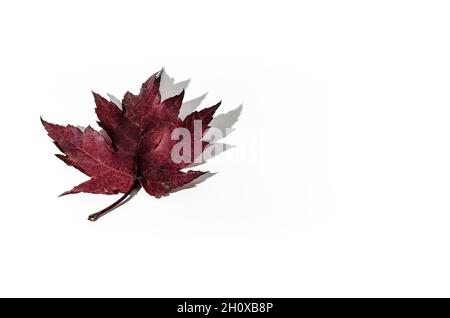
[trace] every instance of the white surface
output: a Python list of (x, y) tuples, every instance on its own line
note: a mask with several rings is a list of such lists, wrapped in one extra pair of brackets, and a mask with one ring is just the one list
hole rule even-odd
[[(450, 3), (443, 1), (228, 1), (220, 3), (208, 1), (106, 1), (63, 3), (59, 1), (10, 1), (0, 3), (0, 40), (1, 134), (3, 143), (1, 153), (0, 296), (340, 296), (450, 296), (450, 196)], [(52, 155), (57, 152), (40, 123), (40, 115), (50, 122), (97, 126), (91, 90), (120, 97), (126, 90), (137, 91), (142, 81), (163, 66), (176, 80), (192, 79), (187, 91), (188, 100), (209, 91), (201, 106), (208, 106), (223, 98), (222, 113), (244, 104), (242, 115), (226, 142), (237, 146), (210, 161), (204, 168), (219, 173), (196, 188), (158, 200), (141, 191), (132, 201), (95, 223), (88, 222), (85, 217), (111, 203), (117, 197), (82, 194), (60, 198), (56, 195), (86, 179), (80, 172), (66, 166)]]

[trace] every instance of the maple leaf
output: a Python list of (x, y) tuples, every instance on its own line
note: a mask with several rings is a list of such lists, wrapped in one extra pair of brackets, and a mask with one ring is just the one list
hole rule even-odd
[[(93, 92), (99, 126), (104, 130), (98, 131), (89, 126), (84, 130), (71, 125), (63, 126), (46, 122), (41, 117), (41, 122), (56, 145), (64, 154), (55, 155), (68, 165), (76, 168), (91, 178), (61, 195), (83, 192), (98, 194), (112, 194), (125, 193), (122, 197), (106, 208), (89, 216), (88, 220), (95, 221), (122, 203), (133, 191), (137, 192), (142, 187), (152, 196), (159, 198), (192, 181), (206, 172), (199, 171), (180, 171), (188, 166), (190, 162), (175, 163), (171, 157), (171, 152), (177, 141), (170, 137), (175, 128), (186, 128), (194, 137), (194, 121), (200, 121), (201, 136), (191, 139), (193, 144), (198, 143), (202, 152), (208, 144), (201, 137), (207, 129), (220, 103), (200, 111), (194, 111), (183, 120), (178, 117), (184, 94), (184, 90), (179, 94), (162, 101), (160, 92), (161, 70), (150, 77), (141, 87), (139, 94), (125, 93), (122, 102), (122, 109), (112, 102)], [(190, 147), (191, 151), (190, 157), (195, 159), (194, 147)]]

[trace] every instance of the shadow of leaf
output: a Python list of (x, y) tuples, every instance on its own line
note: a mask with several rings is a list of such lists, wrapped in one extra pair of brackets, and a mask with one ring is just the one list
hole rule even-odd
[(218, 173), (213, 173), (209, 171), (197, 178), (191, 182), (173, 190), (168, 194), (176, 193), (176, 192), (188, 189), (195, 188), (198, 184), (202, 183), (208, 179)]
[[(241, 114), (242, 112), (243, 106), (241, 103), (241, 105), (234, 109), (226, 113), (218, 115), (219, 116), (214, 117), (209, 126), (219, 129), (224, 137), (228, 135), (233, 131), (234, 131), (233, 127), (237, 122), (238, 121)], [(207, 134), (205, 134), (205, 138), (207, 138)]]
[(118, 98), (111, 94), (107, 93), (107, 95), (111, 102), (112, 102), (121, 110), (123, 110), (122, 103)]
[(179, 117), (182, 120), (184, 120), (186, 116), (187, 116), (198, 108), (207, 95), (207, 93), (204, 94), (191, 100), (184, 102), (183, 103), (180, 110)]
[(163, 69), (161, 74), (160, 91), (161, 95), (161, 99), (164, 100), (175, 95), (179, 94), (182, 90), (187, 88), (190, 82), (190, 79), (176, 83), (175, 84), (175, 79), (170, 77), (165, 70), (166, 69)]

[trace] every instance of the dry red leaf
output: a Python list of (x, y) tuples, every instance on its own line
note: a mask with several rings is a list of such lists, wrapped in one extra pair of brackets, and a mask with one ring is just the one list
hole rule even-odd
[[(203, 134), (207, 128), (221, 102), (214, 106), (190, 113), (183, 121), (178, 117), (184, 95), (184, 91), (161, 102), (160, 85), (162, 70), (144, 82), (138, 95), (127, 92), (122, 101), (122, 109), (112, 102), (93, 92), (99, 126), (105, 130), (99, 132), (89, 126), (83, 130), (72, 125), (64, 126), (48, 123), (41, 118), (42, 123), (55, 144), (66, 155), (55, 155), (67, 164), (76, 168), (91, 178), (61, 195), (83, 192), (99, 194), (110, 194), (125, 193), (121, 198), (105, 209), (89, 216), (89, 220), (94, 221), (110, 211), (121, 203), (134, 191), (142, 186), (148, 194), (158, 198), (190, 182), (205, 173), (200, 171), (180, 171), (190, 163), (175, 163), (171, 158), (172, 147), (179, 141), (170, 139), (174, 128), (187, 128), (194, 137), (194, 120), (201, 120)], [(198, 142), (203, 150), (207, 143), (198, 139), (191, 142)], [(194, 146), (190, 158), (194, 158)]]

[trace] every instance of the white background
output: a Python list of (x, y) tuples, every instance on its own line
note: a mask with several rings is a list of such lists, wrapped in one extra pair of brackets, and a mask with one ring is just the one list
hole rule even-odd
[[(85, 3), (54, 1), (7, 1), (0, 3), (1, 176), (0, 239), (0, 296), (156, 296), (160, 297), (357, 296), (450, 296), (450, 42), (450, 5), (445, 1), (143, 1), (90, 1)], [(187, 91), (187, 101), (208, 91), (202, 107), (223, 99), (222, 113), (244, 104), (242, 114), (227, 142), (236, 147), (209, 161), (203, 169), (219, 173), (194, 189), (182, 191), (158, 200), (141, 191), (133, 200), (95, 223), (86, 221), (87, 215), (109, 205), (117, 197), (83, 194), (57, 198), (59, 194), (87, 178), (52, 155), (58, 152), (40, 124), (39, 116), (56, 123), (96, 126), (92, 91), (121, 97), (126, 90), (137, 92), (142, 81), (162, 67), (178, 81), (192, 79)]]

